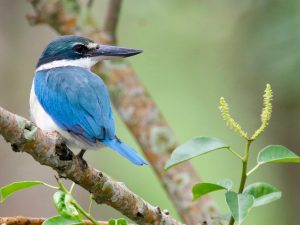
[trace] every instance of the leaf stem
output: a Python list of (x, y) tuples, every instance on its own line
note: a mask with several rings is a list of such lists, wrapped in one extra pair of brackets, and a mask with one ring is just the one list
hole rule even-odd
[(248, 176), (254, 172), (260, 165), (261, 164), (258, 164), (254, 166), (247, 174), (247, 176)]
[(46, 183), (42, 183), (46, 186), (57, 190), (60, 188), (58, 187), (56, 187)]
[(75, 185), (75, 182), (73, 182), (70, 188), (69, 193), (71, 194)]
[[(244, 157), (242, 159), (242, 171), (240, 183), (238, 194), (239, 192), (239, 194), (243, 192), (246, 183), (247, 177), (247, 169), (249, 156), (249, 152), (251, 143), (253, 140), (250, 140), (248, 139), (245, 146), (245, 150)], [(229, 225), (233, 225), (234, 223), (235, 222), (233, 217), (231, 216), (229, 223)]]
[(73, 199), (72, 203), (75, 208), (83, 215), (88, 219), (94, 224), (97, 225), (101, 225), (92, 215), (88, 213), (74, 200)]
[(231, 148), (230, 147), (226, 148), (237, 157), (241, 160), (243, 161), (243, 157)]
[(60, 190), (66, 193), (70, 193), (69, 192), (65, 187), (61, 181), (60, 181), (58, 177), (55, 176), (56, 179), (59, 186)]
[(93, 196), (93, 194), (90, 194), (90, 201), (88, 213), (91, 214), (91, 211), (94, 199)]

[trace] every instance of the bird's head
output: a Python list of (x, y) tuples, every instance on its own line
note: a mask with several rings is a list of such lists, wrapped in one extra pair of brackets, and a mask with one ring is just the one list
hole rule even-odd
[(141, 50), (125, 48), (117, 47), (116, 46), (100, 45), (89, 39), (84, 37), (72, 35), (68, 35), (66, 36), (62, 36), (51, 42), (48, 45), (43, 52), (36, 66), (36, 70), (50, 69), (55, 67), (68, 66), (77, 66), (90, 69), (89, 68), (94, 65), (101, 60), (117, 58), (122, 58), (132, 56), (138, 54), (142, 52)]

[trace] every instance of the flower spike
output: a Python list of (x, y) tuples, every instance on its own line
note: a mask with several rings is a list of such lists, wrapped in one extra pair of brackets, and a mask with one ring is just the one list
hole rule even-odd
[(263, 107), (261, 115), (261, 121), (262, 123), (259, 129), (257, 129), (253, 135), (252, 134), (251, 140), (255, 140), (266, 128), (268, 125), (271, 118), (272, 108), (272, 104), (271, 102), (273, 97), (273, 93), (270, 84), (267, 84), (266, 86), (265, 93), (263, 96)]
[(221, 112), (223, 119), (227, 122), (225, 123), (242, 137), (246, 139), (248, 139), (247, 133), (241, 128), (240, 124), (237, 123), (231, 116), (229, 112), (229, 106), (223, 97), (221, 97), (220, 100), (220, 104), (219, 108)]

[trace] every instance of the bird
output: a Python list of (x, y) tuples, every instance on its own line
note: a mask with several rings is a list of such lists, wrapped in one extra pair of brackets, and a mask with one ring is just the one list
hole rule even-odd
[(96, 150), (105, 146), (110, 148), (133, 163), (140, 166), (149, 164), (148, 162), (133, 149), (118, 138), (116, 135), (113, 113), (108, 90), (103, 80), (97, 75), (90, 71), (91, 67), (99, 61), (133, 56), (142, 52), (142, 50), (99, 44), (85, 37), (74, 35), (60, 36), (48, 44), (42, 53), (36, 65), (34, 76), (30, 93), (30, 113), (32, 121), (42, 130), (46, 132), (50, 132), (57, 131), (63, 138), (64, 144), (70, 149), (74, 148), (81, 149), (77, 156), (86, 164), (87, 164), (83, 157), (86, 150)]

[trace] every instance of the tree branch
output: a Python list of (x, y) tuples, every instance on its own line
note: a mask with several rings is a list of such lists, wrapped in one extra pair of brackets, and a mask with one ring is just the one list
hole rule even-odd
[(88, 191), (93, 194), (94, 200), (99, 204), (105, 204), (109, 205), (139, 224), (171, 224), (178, 225), (182, 224), (175, 220), (169, 215), (161, 211), (159, 207), (153, 206), (129, 190), (123, 183), (112, 180), (101, 172), (89, 166), (84, 169), (81, 159), (73, 154), (63, 143), (62, 138), (57, 132), (49, 133), (45, 133), (39, 129), (31, 122), (0, 107), (0, 134), (4, 137), (6, 141), (11, 143), (12, 147), (15, 152), (25, 152), (29, 154), (42, 165), (46, 165), (56, 170), (60, 177), (68, 178), (76, 183)]
[(116, 31), (120, 13), (121, 5), (122, 0), (110, 0), (109, 3), (108, 11), (107, 12), (105, 21), (103, 29), (103, 33), (107, 36), (108, 40), (108, 42), (113, 43), (113, 44), (116, 43)]
[[(147, 91), (138, 79), (135, 73), (126, 60), (115, 62), (106, 62), (101, 65), (95, 67), (94, 70), (97, 74), (101, 74), (109, 89), (113, 104), (123, 120), (135, 137), (147, 158), (153, 167), (160, 181), (174, 203), (180, 215), (187, 224), (196, 224), (200, 222), (205, 222), (210, 223), (212, 219), (220, 214), (210, 196), (206, 196), (197, 201), (192, 201), (192, 195), (191, 191), (194, 184), (201, 182), (201, 180), (189, 162), (180, 165), (165, 173), (163, 168), (172, 151), (178, 144), (174, 134)], [(104, 27), (104, 31), (100, 31), (98, 27), (94, 26), (92, 30), (86, 31), (85, 27), (81, 26), (77, 23), (71, 23), (67, 21), (77, 21), (77, 17), (63, 9), (62, 1), (58, 0), (47, 1), (41, 0), (30, 0), (34, 9), (34, 14), (27, 16), (33, 24), (47, 23), (61, 35), (73, 33), (82, 35), (104, 44), (111, 44), (114, 39), (107, 38), (107, 31), (114, 36), (117, 23), (121, 0), (110, 0), (110, 4)]]
[[(45, 218), (35, 218), (27, 217), (17, 216), (15, 217), (0, 217), (0, 224), (11, 225), (41, 225), (45, 220)], [(110, 224), (106, 221), (100, 221), (98, 222), (102, 225), (108, 225)], [(84, 221), (86, 225), (93, 225), (93, 223), (88, 220), (86, 220)]]

